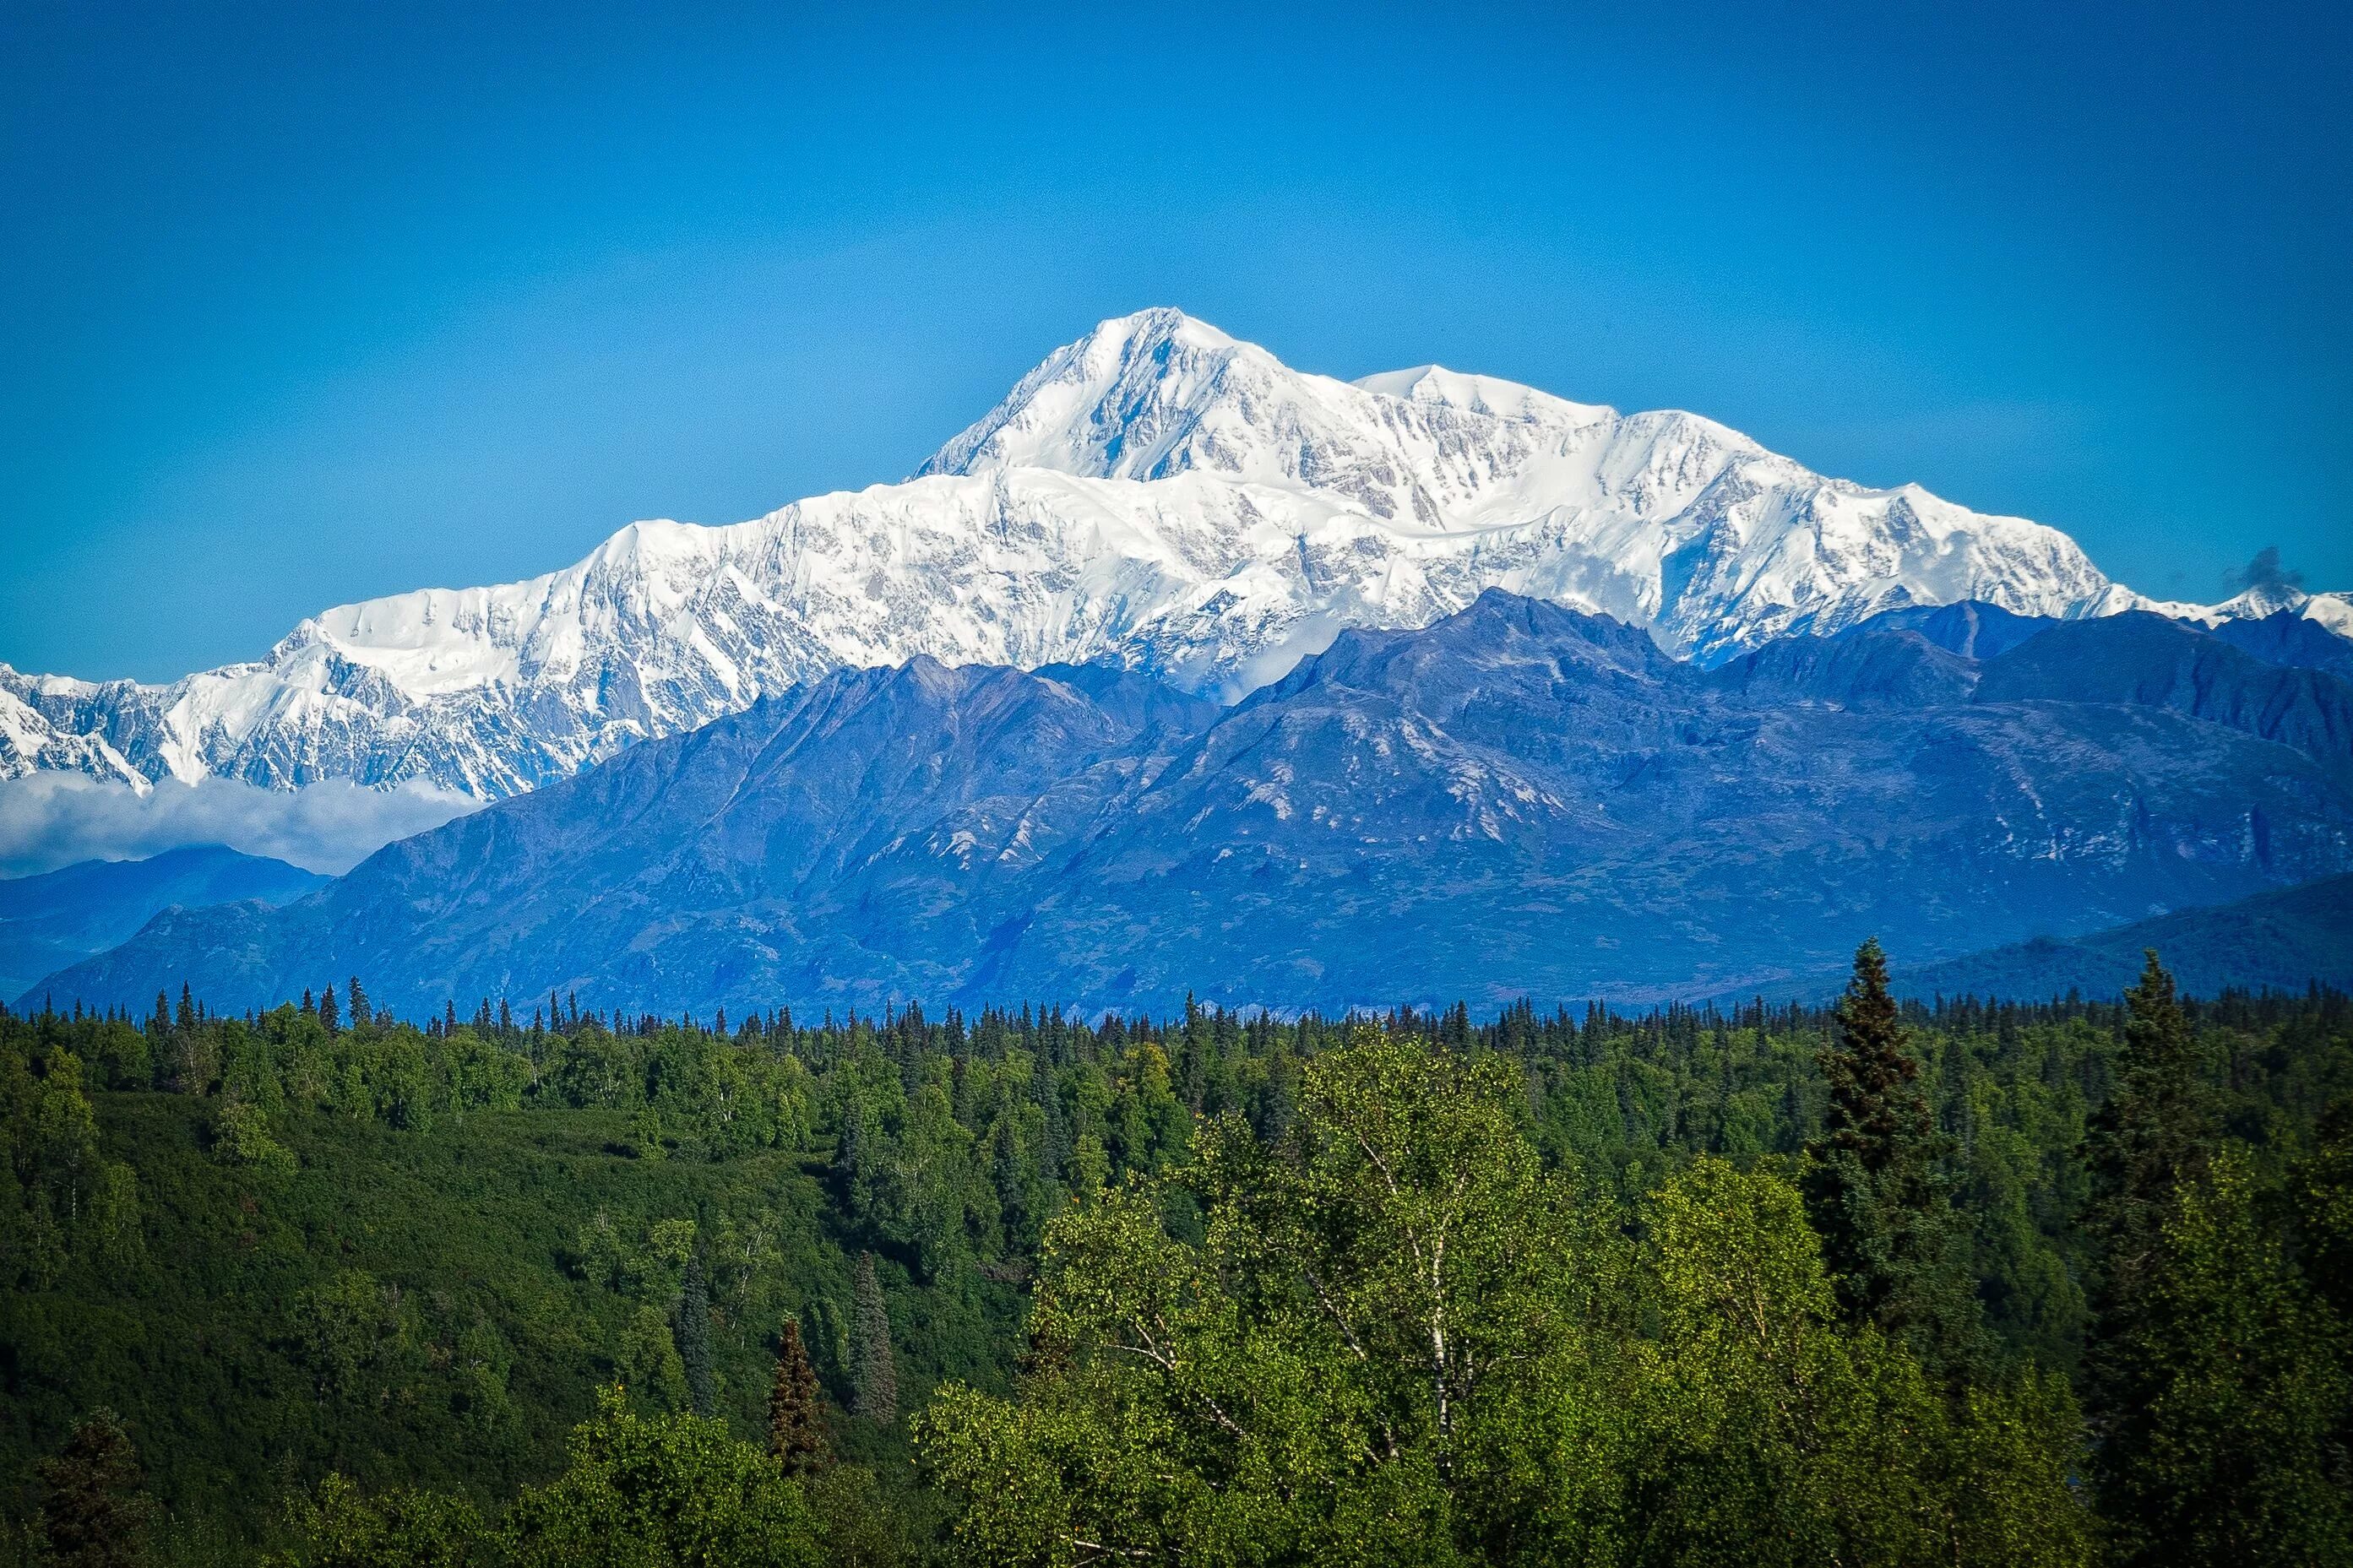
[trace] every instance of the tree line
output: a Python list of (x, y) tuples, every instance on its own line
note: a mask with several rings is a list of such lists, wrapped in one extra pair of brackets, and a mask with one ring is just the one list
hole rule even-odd
[[(596, 1118), (616, 1159), (720, 1164), (784, 1152), (810, 1163), (849, 1282), (839, 1297), (807, 1292), (776, 1333), (765, 1438), (715, 1391), (711, 1331), (743, 1289), (741, 1216), (631, 1226), (600, 1212), (549, 1249), (617, 1305), (604, 1373), (628, 1387), (580, 1423), (559, 1476), (503, 1498), (355, 1486), (335, 1470), (290, 1489), (284, 1549), (298, 1562), (536, 1561), (533, 1531), (575, 1514), (645, 1561), (764, 1561), (927, 1549), (987, 1562), (2346, 1561), (2348, 1258), (2353, 1258), (2353, 1012), (2340, 996), (2179, 998), (2156, 960), (2121, 1005), (1897, 1006), (1870, 946), (1837, 1007), (1413, 1014), (1289, 1020), (1188, 1006), (1178, 1018), (1076, 1020), (1050, 1008), (797, 1020), (782, 1009), (708, 1022), (601, 1016), (567, 998), (407, 1024), (371, 1007), (357, 980), (257, 1016), (215, 1017), (186, 994), (142, 1020), (70, 1013), (0, 1019), (0, 1106), (18, 1187), (0, 1247), (12, 1290), (56, 1292), (132, 1266), (142, 1239), (138, 1175), (100, 1151), (93, 1096), (168, 1093), (202, 1104), (211, 1160), (281, 1183), (304, 1180), (286, 1130), (329, 1118), (431, 1141), (474, 1117)], [(1026, 1302), (988, 1358), (902, 1397), (897, 1352), (926, 1352), (892, 1303), (993, 1289)], [(366, 1363), (403, 1333), (385, 1282), (364, 1278), (314, 1292), (292, 1314), (323, 1389), (375, 1386)], [(827, 1432), (909, 1440), (942, 1528), (924, 1542), (882, 1527), (884, 1469), (838, 1460)], [(738, 1547), (645, 1534), (707, 1488)]]

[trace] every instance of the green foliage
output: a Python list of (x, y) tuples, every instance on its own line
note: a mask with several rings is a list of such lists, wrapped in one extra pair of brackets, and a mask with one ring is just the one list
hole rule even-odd
[[(150, 1019), (0, 1016), (0, 1522), (39, 1534), (37, 1465), (93, 1404), (126, 1412), (163, 1506), (152, 1539), (174, 1562), (248, 1562), (290, 1527), (281, 1503), (348, 1476), (347, 1510), (473, 1509), (488, 1552), (515, 1497), (565, 1472), (566, 1436), (617, 1379), (649, 1423), (693, 1408), (687, 1325), (705, 1327), (712, 1410), (733, 1435), (764, 1436), (776, 1367), (769, 1326), (797, 1319), (819, 1401), (877, 1414), (833, 1424), (835, 1465), (806, 1479), (814, 1527), (834, 1561), (892, 1562), (937, 1532), (946, 1503), (911, 1470), (901, 1413), (966, 1413), (963, 1442), (1029, 1457), (987, 1485), (1069, 1511), (1078, 1482), (1128, 1455), (1136, 1521), (1359, 1558), (1658, 1562), (1733, 1555), (1742, 1510), (1769, 1510), (1776, 1552), (1901, 1562), (1929, 1540), (1958, 1560), (2073, 1561), (2084, 1512), (2042, 1484), (2075, 1461), (2073, 1399), (2090, 1299), (2132, 1273), (2102, 1267), (2114, 1235), (2160, 1261), (2194, 1234), (2174, 1210), (2237, 1150), (2253, 1240), (2199, 1249), (2268, 1286), (2238, 1293), (2263, 1337), (2316, 1347), (2293, 1370), (2256, 1353), (2199, 1373), (2179, 1431), (2272, 1458), (2242, 1493), (2284, 1497), (2342, 1459), (2346, 1416), (2323, 1374), (2345, 1340), (2348, 1110), (2315, 1129), (2331, 1100), (2353, 1100), (2353, 1014), (2331, 995), (2114, 1007), (1941, 1005), (1883, 1015), (1907, 1061), (1927, 1184), (1873, 1184), (1861, 1212), (1885, 1237), (1947, 1203), (1956, 1273), (1981, 1301), (1991, 1351), (1957, 1372), (1898, 1319), (1846, 1313), (1789, 1206), (1807, 1148), (1834, 1149), (1843, 1111), (1823, 1063), (1864, 1020), (1796, 1008), (1426, 1016), (1371, 1021), (1405, 1055), (1375, 1071), (1345, 1025), (1217, 1013), (1078, 1024), (1047, 1010), (801, 1022), (757, 1014), (733, 1030), (486, 1005), (420, 1029), (348, 1005), (221, 1019), (187, 994)], [(1100, 1366), (1116, 1301), (1083, 1312), (1085, 1279), (1115, 1266), (1188, 1329), (1184, 1374), (1252, 1414), (1250, 1449), (1183, 1398), (1188, 1382), (1121, 1383)], [(1425, 1167), (1388, 1197), (1366, 1151), (1403, 1135), (1412, 1159), (1487, 1151), (1461, 1195)], [(1781, 1337), (1726, 1338), (1738, 1289), (1779, 1291)], [(1430, 1110), (1408, 1040), (1440, 1039), (1460, 1116)], [(2172, 1195), (2115, 1205), (2122, 1170), (2189, 1173)], [(2105, 1432), (2113, 1406), (2102, 1332), (2084, 1386)], [(1414, 1239), (1451, 1236), (1435, 1284), (1412, 1268)], [(1103, 1445), (1098, 1384), (1135, 1425)], [(1414, 1362), (1443, 1300), (1447, 1352)], [(1260, 1363), (1215, 1347), (1246, 1327)], [(1186, 1435), (1164, 1465), (1145, 1428)], [(694, 1262), (707, 1310), (681, 1311)], [(2224, 1279), (2168, 1264), (2147, 1280)]]
[(2176, 995), (2172, 978), (2151, 951), (2140, 983), (2126, 994), (2127, 1016), (2118, 1063), (2116, 1091), (2092, 1121), (2085, 1153), (2094, 1189), (2084, 1222), (2102, 1248), (2098, 1310), (2103, 1326), (2126, 1323), (2135, 1313), (2148, 1271), (2159, 1266), (2161, 1232), (2173, 1216), (2179, 1192), (2200, 1174), (2211, 1149), (2217, 1115), (2216, 1097), (2205, 1076), (2202, 1049)]
[[(1233, 1564), (1338, 1560), (1438, 1563), (2081, 1562), (2088, 1559), (2088, 1524), (2063, 1480), (2076, 1441), (2071, 1408), (2036, 1382), (2013, 1394), (1980, 1389), (1955, 1413), (1898, 1343), (1840, 1331), (1819, 1247), (1796, 1192), (1777, 1177), (1704, 1157), (1630, 1215), (1543, 1166), (1517, 1123), (1525, 1089), (1510, 1064), (1370, 1032), (1310, 1064), (1296, 1121), (1272, 1143), (1230, 1117), (1198, 1135), (1196, 1164), (1126, 1185), (1059, 1220), (1050, 1231), (1018, 1398), (946, 1389), (918, 1426), (925, 1458), (961, 1505), (957, 1543), (970, 1562), (1073, 1563), (1115, 1554)], [(1170, 1196), (1182, 1193), (1206, 1215), (1199, 1240), (1172, 1234)]]
[(569, 1468), (549, 1486), (525, 1491), (510, 1510), (501, 1532), (509, 1561), (520, 1568), (583, 1568), (583, 1564), (631, 1568), (693, 1564), (697, 1568), (784, 1568), (821, 1563), (818, 1524), (797, 1488), (757, 1447), (734, 1440), (723, 1422), (688, 1414), (649, 1418), (636, 1414), (615, 1390), (601, 1396), (597, 1415), (574, 1433)]
[(890, 1321), (871, 1252), (860, 1254), (853, 1284), (853, 1413), (862, 1419), (884, 1426), (895, 1421), (899, 1407), (899, 1394)]
[(677, 1355), (691, 1405), (696, 1415), (710, 1415), (717, 1406), (717, 1394), (710, 1345), (711, 1309), (708, 1288), (700, 1256), (690, 1254), (683, 1266), (681, 1284), (677, 1309)]
[(2139, 1564), (2353, 1562), (2353, 1505), (2345, 1488), (2342, 1440), (2349, 1392), (2344, 1326), (2303, 1283), (2259, 1209), (2250, 1163), (2241, 1151), (2218, 1155), (2200, 1180), (2176, 1187), (2168, 1214), (2139, 1269), (2132, 1314), (2106, 1327), (2103, 1391), (2110, 1403), (2098, 1474), (2102, 1509), (2110, 1521), (2120, 1562)]
[(312, 1492), (290, 1498), (288, 1524), (298, 1543), (269, 1560), (269, 1568), (462, 1568), (487, 1561), (491, 1553), (480, 1513), (466, 1499), (398, 1487), (370, 1497), (343, 1474), (330, 1473)]
[(226, 1163), (259, 1167), (280, 1176), (290, 1175), (297, 1165), (291, 1152), (269, 1135), (267, 1113), (257, 1104), (230, 1100), (222, 1105), (216, 1131), (216, 1156)]
[(639, 1306), (615, 1354), (616, 1372), (622, 1385), (654, 1402), (658, 1408), (674, 1411), (688, 1408), (691, 1397), (684, 1363), (676, 1344), (670, 1325), (662, 1313), (651, 1306)]
[(2094, 1120), (2086, 1156), (2094, 1185), (2084, 1226), (2099, 1245), (2099, 1281), (2085, 1384), (2099, 1440), (2094, 1480), (2118, 1561), (2135, 1565), (2353, 1561), (2353, 1517), (2344, 1487), (2349, 1384), (2346, 1322), (2330, 1304), (2341, 1176), (2334, 1137), (2299, 1168), (2308, 1258), (2325, 1288), (2316, 1292), (2292, 1261), (2287, 1236), (2259, 1197), (2251, 1151), (2217, 1142), (2221, 1097), (2208, 1079), (2206, 1052), (2154, 952), (2128, 1005), (2116, 1092)]
[(753, 1447), (732, 1439), (723, 1423), (687, 1414), (649, 1418), (635, 1413), (617, 1388), (601, 1394), (597, 1414), (573, 1432), (567, 1469), (546, 1486), (526, 1489), (493, 1527), (464, 1499), (402, 1488), (367, 1496), (344, 1477), (333, 1474), (289, 1507), (294, 1547), (275, 1560), (284, 1568), (456, 1568), (494, 1563), (527, 1568), (787, 1568), (821, 1562), (821, 1527), (796, 1485)]

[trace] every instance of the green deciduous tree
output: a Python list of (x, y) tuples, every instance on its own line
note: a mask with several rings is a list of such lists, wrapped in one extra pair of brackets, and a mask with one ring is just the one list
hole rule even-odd
[(684, 1408), (691, 1398), (683, 1364), (668, 1320), (658, 1309), (649, 1305), (639, 1307), (624, 1331), (613, 1358), (616, 1373), (624, 1387), (650, 1400), (657, 1408), (674, 1411)]
[(2215, 1157), (2199, 1178), (2175, 1188), (2168, 1214), (2137, 1261), (2130, 1313), (2103, 1323), (2100, 1387), (2108, 1405), (2096, 1474), (2118, 1562), (2137, 1566), (2353, 1562), (2353, 1522), (2337, 1446), (2349, 1393), (2342, 1331), (2292, 1268), (2260, 1206), (2253, 1173), (2243, 1152), (2232, 1148)]
[(691, 1566), (695, 1568), (813, 1568), (822, 1561), (815, 1521), (797, 1485), (759, 1447), (733, 1439), (722, 1421), (684, 1414), (651, 1418), (632, 1412), (618, 1391), (604, 1393), (596, 1416), (574, 1431), (565, 1474), (546, 1487), (524, 1490), (509, 1512), (501, 1532), (509, 1560), (520, 1568), (581, 1568), (586, 1564)]
[[(2063, 1480), (2075, 1441), (2070, 1405), (2046, 1384), (1954, 1403), (1898, 1342), (1841, 1327), (1799, 1195), (1775, 1177), (1703, 1159), (1632, 1217), (1543, 1169), (1518, 1125), (1525, 1089), (1512, 1064), (1368, 1032), (1307, 1064), (1298, 1113), (1284, 1139), (1270, 1144), (1233, 1117), (1197, 1136), (1193, 1166), (1113, 1190), (1054, 1225), (1031, 1318), (1032, 1347), (1018, 1400), (950, 1387), (918, 1425), (919, 1448), (962, 1509), (958, 1541), (972, 1562), (1074, 1563), (1124, 1557), (1198, 1563), (2083, 1563), (2086, 1521)], [(1207, 1216), (1199, 1241), (1173, 1236), (1166, 1216), (1179, 1185)]]
[(330, 1473), (312, 1492), (294, 1494), (288, 1501), (288, 1527), (296, 1542), (288, 1552), (265, 1561), (268, 1568), (465, 1568), (490, 1556), (481, 1516), (467, 1499), (400, 1487), (369, 1496), (341, 1473)]

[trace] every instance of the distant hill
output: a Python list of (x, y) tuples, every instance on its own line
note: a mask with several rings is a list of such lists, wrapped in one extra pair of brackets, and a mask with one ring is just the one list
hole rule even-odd
[(2136, 613), (2052, 626), (1980, 662), (1905, 629), (1781, 640), (1713, 669), (1666, 656), (1645, 630), (1498, 592), (1421, 631), (1347, 631), (1282, 679), (1223, 710), (1129, 671), (939, 665), (839, 671), (686, 735), (646, 742), (575, 777), (387, 847), (317, 895), (274, 912), (255, 905), (164, 914), (123, 946), (40, 982), (58, 997), (142, 1005), (185, 979), (221, 1008), (269, 1004), (357, 973), (378, 1000), (412, 1015), (564, 993), (627, 1011), (843, 1010), (1029, 997), (1082, 1008), (1174, 1009), (1186, 999), (1282, 1008), (1682, 998), (1812, 989), (1840, 975), (1866, 934), (1924, 963), (2353, 872), (2353, 685), (2265, 663), (2185, 625)]
[(2037, 1000), (2075, 992), (2094, 999), (2116, 996), (2138, 977), (2145, 949), (2155, 948), (2186, 992), (2209, 996), (2228, 986), (2301, 992), (2313, 981), (2353, 991), (2353, 876), (2337, 876), (2213, 907), (2186, 910), (2067, 940), (2037, 938), (1901, 973), (1895, 978), (1899, 991), (1917, 996), (1966, 994)]
[(0, 881), (0, 998), (14, 998), (42, 976), (122, 943), (164, 909), (178, 906), (191, 909), (257, 900), (277, 907), (312, 890), (331, 879), (273, 858), (249, 856), (220, 845), (189, 847), (137, 861), (86, 861), (40, 875)]

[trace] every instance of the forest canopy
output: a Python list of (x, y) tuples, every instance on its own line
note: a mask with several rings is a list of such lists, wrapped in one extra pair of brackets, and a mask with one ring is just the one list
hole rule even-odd
[(15, 1188), (0, 1192), (0, 1508), (17, 1558), (59, 1557), (79, 1529), (168, 1562), (744, 1562), (2120, 1563), (2347, 1560), (2348, 1272), (2353, 1254), (2353, 1008), (2335, 994), (2182, 1000), (2155, 962), (2124, 1005), (1895, 1006), (1872, 947), (1839, 1007), (1309, 1017), (1071, 1018), (1050, 1008), (849, 1018), (618, 1019), (560, 998), (409, 1024), (373, 1009), (356, 979), (259, 1016), (213, 1017), (186, 993), (146, 1016), (0, 1016), (0, 1105)]

